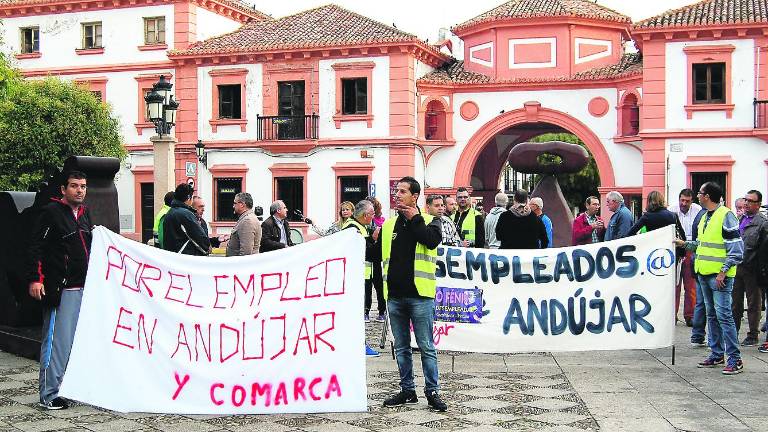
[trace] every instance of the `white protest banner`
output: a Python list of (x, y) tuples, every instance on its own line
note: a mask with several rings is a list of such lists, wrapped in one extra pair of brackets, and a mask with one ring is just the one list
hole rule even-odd
[(101, 227), (95, 228), (86, 284), (74, 345), (60, 392), (62, 396), (116, 411), (197, 414), (287, 413), (365, 411), (367, 400), (364, 349), (364, 325), (359, 312), (363, 301), (364, 239), (351, 229), (305, 244), (265, 254), (242, 257), (192, 257), (159, 250), (123, 238)]
[(535, 250), (509, 250), (442, 247), (438, 250), (436, 310), (434, 339), (437, 349), (444, 350), (498, 353), (556, 351), (646, 349), (670, 346), (673, 340), (674, 314), (675, 257), (673, 246), (674, 230), (672, 226), (644, 234), (610, 242), (567, 248)]

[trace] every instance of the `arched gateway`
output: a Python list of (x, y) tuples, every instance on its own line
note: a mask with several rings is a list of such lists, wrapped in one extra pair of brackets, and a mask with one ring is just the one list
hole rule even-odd
[[(494, 118), (479, 128), (468, 141), (458, 160), (454, 177), (454, 186), (471, 185), (473, 173), (483, 151), (496, 136), (512, 128), (528, 125), (542, 125), (574, 134), (586, 145), (594, 158), (599, 171), (601, 187), (613, 187), (615, 183), (614, 170), (609, 156), (602, 143), (592, 130), (579, 120), (563, 112), (541, 107), (539, 102), (526, 102), (523, 108), (504, 113)], [(490, 174), (497, 179), (505, 159), (498, 161), (499, 165), (485, 168), (495, 170)]]

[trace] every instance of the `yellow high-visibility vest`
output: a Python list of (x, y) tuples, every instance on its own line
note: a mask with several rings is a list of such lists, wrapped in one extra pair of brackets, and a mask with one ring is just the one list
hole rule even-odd
[[(698, 226), (698, 238), (699, 244), (696, 249), (695, 272), (702, 275), (712, 275), (720, 272), (723, 264), (726, 260), (727, 253), (724, 239), (722, 235), (723, 223), (726, 216), (730, 211), (726, 206), (720, 206), (713, 213), (706, 224), (705, 230), (705, 221), (701, 220)], [(737, 266), (734, 265), (727, 271), (726, 276), (732, 277), (736, 276)]]
[(457, 224), (457, 228), (459, 232), (463, 234), (462, 238), (471, 242), (474, 244), (476, 237), (476, 216), (480, 214), (478, 211), (471, 207), (467, 210), (467, 214), (462, 222), (461, 226), (458, 226), (458, 219), (459, 221), (460, 209), (457, 213), (457, 217), (456, 220)]
[[(436, 293), (436, 279), (435, 275), (437, 255), (437, 248), (431, 249), (422, 244), (417, 242), (415, 250), (414, 271), (414, 281), (418, 294), (423, 297), (434, 298)], [(390, 257), (395, 224), (397, 218), (391, 218), (385, 221), (381, 231), (382, 241), (383, 286), (384, 298), (388, 299), (388, 274)], [(422, 214), (426, 225), (432, 222), (433, 216), (426, 214)]]
[[(352, 217), (351, 217), (342, 225), (342, 229), (344, 229), (351, 225), (355, 226), (363, 237), (365, 238), (369, 237), (367, 229), (363, 225), (358, 222)], [(365, 261), (365, 266), (364, 277), (366, 281), (372, 278), (372, 263), (369, 261)]]

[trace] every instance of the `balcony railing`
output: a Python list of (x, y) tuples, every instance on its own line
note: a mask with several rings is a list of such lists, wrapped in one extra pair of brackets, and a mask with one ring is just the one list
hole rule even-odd
[(282, 140), (295, 140), (318, 139), (318, 134), (319, 116), (315, 114), (310, 115), (296, 116), (257, 116), (257, 139), (265, 141)]
[(768, 100), (760, 100), (754, 99), (754, 128), (768, 128)]

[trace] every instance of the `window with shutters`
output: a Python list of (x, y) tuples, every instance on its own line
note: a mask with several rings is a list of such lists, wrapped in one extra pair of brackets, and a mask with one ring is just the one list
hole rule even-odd
[(82, 23), (82, 49), (102, 48), (102, 22), (93, 22), (91, 23)]
[(36, 53), (40, 51), (39, 44), (39, 27), (29, 27), (20, 29), (20, 39), (21, 37), (20, 45), (21, 53), (24, 54)]
[(150, 17), (148, 18), (144, 18), (144, 31), (145, 43), (146, 45), (165, 44), (165, 17)]

